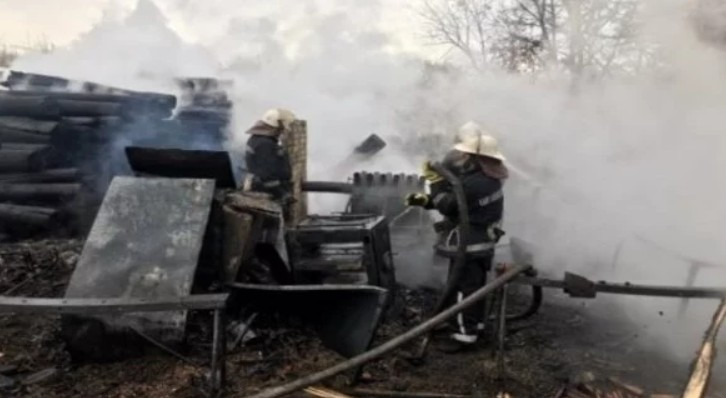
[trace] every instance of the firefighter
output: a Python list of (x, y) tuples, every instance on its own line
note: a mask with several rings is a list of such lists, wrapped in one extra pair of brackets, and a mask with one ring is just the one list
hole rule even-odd
[(295, 115), (289, 110), (276, 108), (268, 110), (259, 121), (246, 132), (252, 136), (248, 139), (245, 151), (245, 160), (248, 174), (245, 180), (244, 190), (270, 193), (274, 199), (286, 204), (291, 200), (292, 174), (290, 161), (279, 141), (282, 134), (290, 131), (291, 125), (296, 119)]
[[(432, 196), (444, 191), (451, 190), (450, 185), (430, 167), (429, 163), (424, 164), (423, 176), (428, 181)], [(437, 246), (443, 244), (451, 231), (456, 227), (456, 221), (444, 216), (443, 220), (434, 223), (434, 230), (437, 235)], [(473, 121), (469, 121), (461, 126), (458, 131), (454, 144), (459, 144), (467, 137), (475, 137), (483, 133), (482, 127), (477, 123)], [(449, 169), (455, 169), (454, 163), (458, 157), (456, 150), (451, 150), (445, 157), (442, 164)]]
[[(497, 140), (477, 126), (477, 134), (470, 133), (459, 136), (460, 140), (444, 160), (444, 165), (460, 179), (467, 203), (469, 222), (469, 235), (466, 242), (466, 260), (460, 278), (456, 283), (455, 301), (459, 301), (480, 288), (486, 283), (486, 276), (491, 267), (496, 243), (504, 233), (501, 229), (504, 200), (502, 188), (504, 180), (508, 177), (508, 171), (503, 163), (505, 159), (498, 149)], [(424, 171), (424, 176), (430, 183), (430, 194), (416, 193), (407, 196), (406, 203), (410, 206), (419, 206), (429, 209), (436, 209), (444, 216), (458, 223), (458, 208), (456, 196), (444, 180), (427, 164)], [(446, 345), (447, 350), (456, 351), (473, 345), (477, 340), (479, 330), (483, 328), (483, 305), (470, 307), (456, 318), (455, 330), (451, 335), (450, 344)], [(458, 244), (458, 228), (453, 228), (437, 249), (454, 261)]]

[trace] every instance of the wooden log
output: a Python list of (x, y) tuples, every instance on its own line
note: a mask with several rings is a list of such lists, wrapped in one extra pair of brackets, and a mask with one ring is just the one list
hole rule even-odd
[(56, 127), (57, 123), (56, 121), (40, 120), (28, 118), (8, 116), (0, 117), (0, 126), (12, 129), (43, 134), (48, 134)]
[(42, 184), (24, 183), (20, 184), (8, 183), (0, 183), (0, 201), (32, 201), (59, 200), (68, 199), (76, 195), (81, 190), (81, 184), (73, 183), (60, 183)]
[(81, 126), (86, 126), (95, 127), (113, 124), (122, 121), (121, 117), (115, 116), (85, 117), (78, 116), (72, 117), (65, 117), (65, 116), (61, 118), (61, 122), (72, 125)]
[(327, 388), (321, 387), (315, 387), (311, 386), (304, 389), (307, 394), (320, 398), (353, 398), (350, 396)]
[(47, 227), (53, 221), (54, 217), (57, 213), (56, 209), (44, 207), (16, 205), (0, 203), (0, 224), (5, 224), (20, 223), (26, 225), (37, 227)]
[(115, 116), (122, 114), (122, 105), (114, 102), (88, 101), (70, 100), (62, 99), (57, 101), (60, 114), (65, 117), (90, 117)]
[(4, 95), (0, 95), (0, 116), (8, 116), (32, 118), (44, 119), (48, 119), (52, 120), (60, 117), (60, 113), (58, 104), (43, 97), (19, 97)]
[(4, 150), (23, 151), (27, 151), (36, 152), (48, 148), (48, 146), (43, 144), (25, 143), (4, 142), (0, 141), (0, 149)]
[(124, 91), (124, 93), (115, 94), (83, 92), (53, 92), (38, 90), (14, 90), (7, 92), (7, 95), (16, 96), (44, 96), (58, 100), (91, 101), (112, 102), (116, 103), (131, 104), (135, 106), (154, 106), (164, 108), (172, 109), (176, 107), (177, 101), (176, 96), (169, 94), (146, 92), (142, 92)]
[(33, 133), (26, 131), (11, 128), (0, 126), (0, 142), (7, 143), (7, 142), (16, 143), (45, 144), (50, 141), (50, 137), (47, 135)]
[(307, 193), (303, 192), (302, 186), (303, 182), (307, 180), (307, 125), (305, 120), (298, 120), (292, 124), (290, 133), (283, 136), (282, 141), (282, 145), (290, 160), (292, 168), (292, 173), (293, 197), (297, 200), (285, 210), (285, 221), (292, 225), (296, 225), (307, 216)]
[(19, 172), (26, 172), (31, 170), (31, 155), (36, 151), (20, 150), (12, 150), (0, 149), (0, 172), (8, 173)]
[(79, 169), (75, 168), (63, 168), (59, 169), (51, 169), (33, 173), (0, 174), (0, 183), (48, 183), (53, 182), (57, 183), (66, 182), (76, 182), (80, 180), (81, 176)]
[(455, 394), (449, 393), (427, 392), (396, 391), (378, 390), (357, 388), (358, 389), (348, 390), (345, 393), (352, 396), (369, 397), (400, 398), (468, 398), (472, 397), (471, 395)]
[(705, 396), (711, 377), (714, 361), (716, 357), (716, 349), (715, 345), (717, 336), (721, 326), (726, 318), (726, 300), (723, 300), (720, 304), (707, 331), (702, 345), (692, 367), (692, 373), (683, 393), (682, 398), (702, 398)]

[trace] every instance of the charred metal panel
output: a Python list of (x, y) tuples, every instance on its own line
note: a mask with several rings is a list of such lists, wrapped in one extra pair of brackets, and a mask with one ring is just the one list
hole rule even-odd
[(215, 180), (218, 188), (236, 188), (236, 183), (228, 151), (193, 150), (148, 148), (136, 147), (126, 147), (126, 154), (129, 164), (134, 172), (138, 174), (174, 178), (199, 178)]
[(232, 284), (231, 301), (239, 305), (265, 311), (276, 311), (299, 316), (313, 326), (326, 346), (346, 357), (351, 357), (366, 351), (369, 347), (378, 326), (388, 293), (385, 289), (369, 286), (347, 285), (291, 285), (281, 286), (238, 284)]
[[(116, 177), (109, 187), (68, 286), (65, 298), (159, 298), (182, 297), (190, 294), (211, 209), (214, 191), (214, 181), (198, 179), (169, 179)], [(108, 330), (121, 329), (130, 326), (140, 328), (168, 340), (180, 340), (183, 336), (186, 315), (186, 311), (173, 311), (93, 317), (102, 322)]]
[(361, 256), (369, 284), (383, 287), (391, 291), (395, 290), (395, 274), (388, 226), (384, 217), (380, 216), (350, 215), (340, 216), (311, 216), (287, 231), (287, 237), (288, 243), (291, 248), (291, 261), (295, 272), (304, 272), (313, 268), (324, 266), (332, 271), (338, 272), (343, 271), (329, 261), (331, 257), (326, 254), (326, 249), (332, 249), (334, 244), (346, 244), (345, 254), (352, 256), (348, 259), (341, 261), (341, 266), (350, 263), (353, 255)]
[(425, 183), (422, 177), (415, 175), (373, 173), (367, 172), (358, 172), (353, 175), (353, 192), (351, 196), (350, 212), (354, 214), (367, 214), (384, 215), (390, 220), (407, 210), (403, 199), (408, 193), (423, 192), (425, 188)]

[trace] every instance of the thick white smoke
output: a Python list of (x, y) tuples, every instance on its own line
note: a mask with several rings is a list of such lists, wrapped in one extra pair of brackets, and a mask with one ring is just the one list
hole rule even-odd
[[(536, 81), (491, 71), (480, 75), (453, 69), (426, 68), (418, 57), (398, 51), (390, 31), (380, 23), (388, 11), (382, 2), (285, 0), (252, 5), (230, 0), (205, 1), (157, 0), (167, 16), (196, 36), (204, 46), (186, 43), (170, 29), (150, 0), (142, 0), (133, 16), (121, 21), (108, 17), (71, 46), (48, 55), (21, 57), (16, 68), (137, 88), (159, 89), (160, 83), (178, 75), (209, 75), (234, 79), (235, 122), (231, 134), (231, 147), (239, 147), (245, 139), (243, 132), (267, 107), (289, 107), (309, 122), (311, 179), (343, 179), (348, 175), (338, 167), (355, 145), (372, 132), (388, 138), (396, 137), (412, 149), (428, 135), (448, 133), (445, 143), (453, 140), (453, 127), (471, 118), (491, 127), (512, 163), (526, 171), (534, 179), (529, 182), (515, 175), (507, 184), (507, 235), (524, 238), (538, 246), (534, 259), (545, 275), (561, 276), (566, 269), (596, 278), (654, 284), (685, 284), (690, 257), (712, 264), (726, 264), (726, 247), (719, 242), (726, 217), (726, 183), (718, 174), (726, 168), (726, 135), (722, 133), (726, 102), (726, 72), (723, 51), (699, 41), (690, 23), (688, 8), (674, 0), (651, 0), (645, 9), (643, 39), (658, 43), (664, 56), (662, 68), (634, 77), (583, 83), (575, 92), (565, 75)], [(677, 302), (640, 299), (627, 300), (633, 316), (677, 332), (687, 332), (692, 350), (711, 306), (694, 306), (686, 327), (672, 325)], [(415, 172), (423, 152), (393, 145), (364, 169), (397, 172)], [(725, 282), (726, 267), (701, 270), (696, 285), (719, 285)], [(662, 310), (667, 314), (660, 321), (647, 318)], [(442, 153), (446, 147), (426, 148), (430, 153)]]

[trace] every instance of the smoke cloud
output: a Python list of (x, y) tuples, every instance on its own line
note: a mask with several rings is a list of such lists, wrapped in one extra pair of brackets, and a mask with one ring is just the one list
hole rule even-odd
[[(206, 1), (158, 0), (167, 17), (149, 0), (142, 0), (129, 18), (107, 18), (68, 47), (49, 54), (23, 57), (14, 65), (17, 69), (91, 80), (138, 89), (164, 89), (171, 78), (182, 75), (202, 75), (234, 79), (235, 115), (228, 146), (238, 150), (246, 138), (243, 133), (267, 107), (288, 107), (309, 122), (310, 179), (345, 179), (338, 166), (367, 135), (374, 132), (395, 143), (360, 169), (388, 172), (414, 172), (425, 156), (440, 155), (453, 140), (455, 127), (470, 119), (483, 123), (497, 136), (512, 165), (528, 175), (515, 174), (507, 184), (506, 223), (507, 233), (535, 244), (535, 262), (543, 274), (558, 277), (567, 269), (594, 278), (652, 284), (684, 285), (694, 262), (714, 265), (700, 270), (695, 285), (718, 285), (725, 281), (726, 247), (721, 242), (721, 232), (726, 219), (726, 182), (718, 173), (726, 168), (726, 137), (723, 133), (723, 116), (726, 112), (726, 70), (723, 50), (698, 38), (689, 8), (674, 0), (651, 0), (643, 10), (641, 39), (658, 46), (661, 67), (631, 77), (614, 77), (592, 82), (584, 81), (574, 91), (570, 78), (554, 74), (535, 80), (492, 70), (476, 74), (463, 68), (433, 68), (416, 55), (399, 51), (396, 40), (381, 22), (388, 11), (383, 2), (331, 1), (274, 1), (252, 6), (229, 0)], [(676, 300), (624, 299), (631, 317), (660, 331), (651, 333), (684, 353), (692, 352), (713, 305), (691, 303), (685, 322), (675, 322)], [(186, 43), (169, 26), (166, 17), (194, 32), (203, 45)], [(442, 137), (436, 147), (421, 144), (433, 135)], [(726, 20), (709, 21), (714, 26), (726, 26)], [(683, 342), (682, 332), (693, 344)]]

